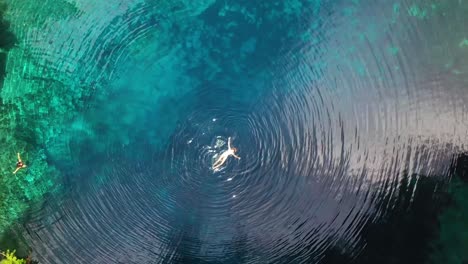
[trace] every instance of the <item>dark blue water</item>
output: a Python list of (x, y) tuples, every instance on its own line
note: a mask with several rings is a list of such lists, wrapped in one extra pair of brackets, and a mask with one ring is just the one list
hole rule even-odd
[[(83, 54), (73, 80), (87, 86), (83, 102), (71, 120), (64, 121), (63, 133), (46, 146), (49, 161), (63, 173), (62, 193), (53, 195), (30, 211), (22, 233), (40, 263), (335, 263), (364, 262), (360, 256), (370, 247), (374, 257), (380, 249), (374, 245), (391, 241), (396, 246), (400, 241), (375, 239), (373, 225), (383, 223), (392, 212), (433, 201), (439, 187), (448, 181), (454, 156), (466, 151), (468, 125), (466, 117), (468, 56), (463, 40), (466, 35), (466, 3), (419, 1), (414, 2), (362, 1), (206, 1), (195, 4), (189, 2), (119, 1), (107, 9), (81, 7), (83, 19), (72, 22), (85, 27), (98, 22), (99, 32), (77, 44)], [(218, 172), (211, 168), (214, 158), (225, 149), (230, 136), (241, 160), (230, 159)], [(58, 32), (78, 41), (80, 34), (68, 33), (66, 26)], [(396, 213), (395, 223), (404, 222), (404, 214)], [(423, 235), (414, 244), (427, 242)], [(60, 49), (73, 49), (65, 43)]]

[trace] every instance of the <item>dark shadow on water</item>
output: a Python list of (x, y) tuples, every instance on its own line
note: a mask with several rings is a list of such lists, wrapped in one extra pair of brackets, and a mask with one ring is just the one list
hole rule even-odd
[[(398, 191), (397, 199), (384, 199), (379, 202), (381, 207), (386, 207), (391, 202), (395, 208), (376, 221), (368, 220), (360, 225), (364, 225), (360, 234), (362, 241), (359, 245), (350, 248), (340, 245), (340, 241), (325, 251), (323, 257), (311, 256), (307, 258), (302, 257), (309, 249), (305, 248), (296, 254), (283, 259), (284, 263), (324, 263), (329, 264), (362, 263), (426, 263), (431, 249), (429, 242), (437, 237), (438, 215), (448, 200), (447, 193), (435, 192), (443, 182), (426, 177), (422, 177), (416, 185), (417, 175), (405, 177), (401, 183), (401, 187)], [(415, 192), (411, 191), (416, 187)]]
[(410, 176), (406, 175), (402, 180), (397, 194), (392, 197), (377, 198), (378, 202), (377, 208), (383, 208), (394, 207), (382, 216), (372, 221), (372, 216), (356, 226), (363, 226), (362, 231), (358, 234), (361, 239), (359, 244), (351, 246), (341, 245), (340, 241), (334, 242), (334, 246), (327, 248), (322, 256), (307, 256), (307, 252), (312, 249), (305, 247), (295, 254), (282, 259), (280, 263), (317, 263), (334, 264), (357, 263), (426, 263), (431, 250), (430, 241), (436, 238), (438, 231), (438, 215), (447, 204), (449, 197), (447, 193), (441, 190), (446, 183), (434, 178), (414, 175)]
[(427, 263), (431, 250), (430, 242), (436, 238), (438, 231), (438, 216), (441, 212), (443, 208), (447, 206), (449, 200), (449, 196), (445, 191), (441, 193), (440, 188), (444, 188), (444, 183), (434, 178), (421, 176), (417, 181), (418, 176), (414, 175), (411, 177), (405, 177), (400, 186), (396, 200), (391, 202), (386, 198), (381, 204), (392, 203), (394, 207), (392, 211), (377, 222), (366, 224), (361, 234), (364, 239), (365, 243), (364, 249), (353, 263)]
[(383, 264), (398, 263), (434, 263), (430, 257), (439, 249), (433, 245), (442, 234), (440, 215), (448, 209), (456, 205), (454, 193), (448, 190), (461, 179), (466, 185), (468, 172), (468, 155), (462, 154), (455, 158), (449, 173), (455, 177), (449, 184), (437, 177), (429, 177), (414, 175), (405, 177), (401, 182), (396, 199), (380, 199), (380, 208), (390, 205), (394, 207), (378, 221), (363, 223), (364, 227), (360, 234), (363, 239), (362, 245), (358, 246), (355, 253), (339, 246), (333, 247), (327, 250), (321, 263), (341, 263), (379, 263)]
[(6, 70), (7, 54), (5, 53), (0, 53), (0, 88), (3, 87), (3, 83), (4, 79), (6, 76)]
[(16, 37), (10, 30), (10, 24), (9, 22), (5, 20), (4, 16), (7, 9), (7, 8), (6, 4), (0, 2), (0, 48), (7, 51), (14, 47), (17, 42), (17, 38)]
[(468, 153), (464, 153), (464, 154), (459, 155), (451, 171), (465, 183), (468, 183)]
[(468, 237), (466, 234), (466, 228), (468, 221), (468, 157), (467, 153), (463, 153), (455, 160), (452, 172), (453, 178), (449, 185), (448, 192), (450, 196), (450, 201), (449, 206), (439, 215), (439, 233), (437, 238), (433, 243), (433, 251), (431, 255), (431, 263), (445, 263), (449, 264), (456, 263), (468, 264), (468, 258), (467, 248), (468, 244)]
[(3, 82), (6, 75), (6, 68), (7, 56), (6, 52), (15, 46), (17, 42), (16, 36), (10, 31), (10, 22), (6, 21), (4, 17), (7, 7), (5, 3), (0, 2), (0, 90), (3, 86)]

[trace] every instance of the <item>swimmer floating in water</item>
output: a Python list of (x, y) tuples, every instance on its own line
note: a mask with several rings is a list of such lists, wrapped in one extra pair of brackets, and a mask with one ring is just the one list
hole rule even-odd
[(12, 173), (15, 174), (21, 169), (26, 168), (26, 166), (22, 161), (19, 153), (17, 153), (18, 162), (16, 164), (16, 168), (14, 172)]
[(238, 150), (234, 147), (231, 147), (231, 139), (229, 136), (228, 141), (228, 150), (227, 150), (221, 154), (217, 161), (215, 163), (214, 162), (212, 167), (213, 169), (214, 170), (219, 169), (226, 161), (228, 157), (232, 155), (233, 156), (238, 159), (240, 159), (240, 157), (234, 154)]

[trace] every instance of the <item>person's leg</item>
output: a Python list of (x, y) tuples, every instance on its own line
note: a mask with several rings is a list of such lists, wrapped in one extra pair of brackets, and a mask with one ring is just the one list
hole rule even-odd
[(226, 160), (227, 157), (224, 155), (222, 155), (218, 160), (218, 161), (213, 164), (213, 169), (216, 169), (222, 166)]
[(221, 162), (222, 158), (222, 156), (220, 157), (213, 163), (212, 167), (214, 168), (218, 166)]

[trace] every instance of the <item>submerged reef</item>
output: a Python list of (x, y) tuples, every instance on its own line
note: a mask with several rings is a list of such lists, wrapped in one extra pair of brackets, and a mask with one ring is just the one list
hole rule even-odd
[[(28, 96), (32, 93), (17, 93), (20, 83), (17, 79), (14, 86), (10, 84), (2, 85), (0, 96), (0, 146), (2, 153), (0, 160), (0, 234), (2, 234), (27, 211), (31, 204), (43, 201), (45, 194), (52, 190), (52, 186), (56, 184), (57, 171), (47, 163), (44, 149), (40, 147), (35, 128), (37, 128), (35, 117), (28, 116), (23, 105), (29, 105), (36, 100)], [(14, 33), (14, 29), (7, 17), (11, 7), (0, 1), (0, 67), (2, 80), (8, 83), (9, 73), (15, 70), (7, 65), (17, 59), (17, 52), (19, 41)], [(28, 167), (13, 174), (17, 160), (17, 153), (21, 153), (22, 160)], [(42, 91), (37, 91), (38, 96)]]

